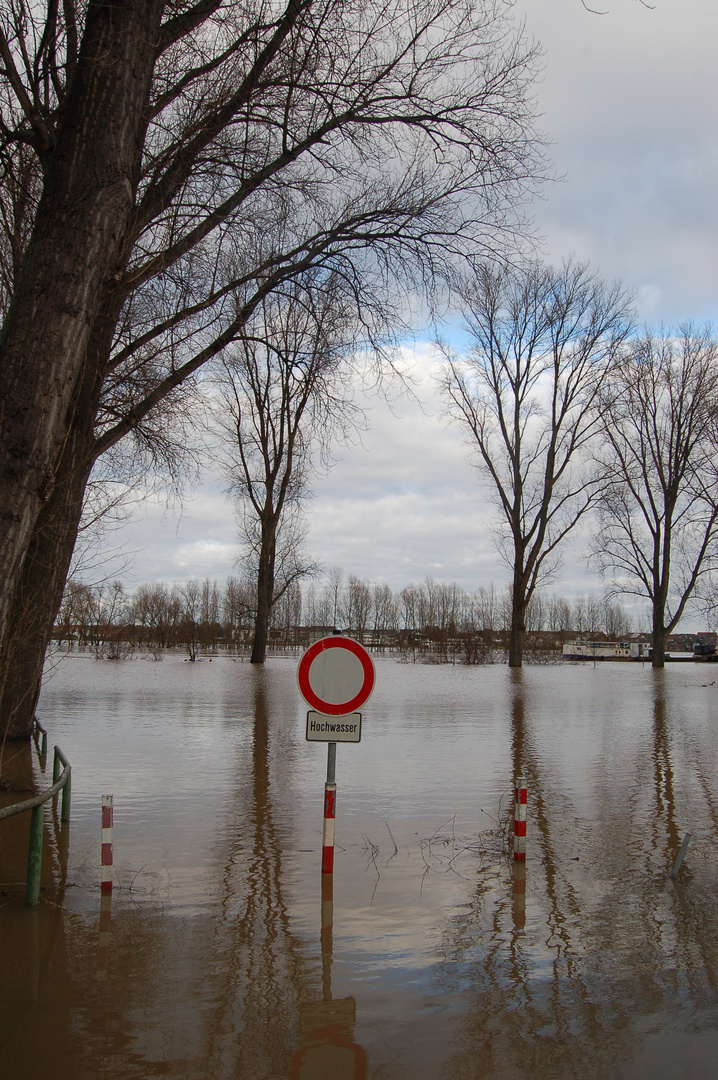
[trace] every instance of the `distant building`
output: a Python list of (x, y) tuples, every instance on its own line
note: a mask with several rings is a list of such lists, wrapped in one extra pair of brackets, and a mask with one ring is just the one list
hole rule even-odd
[(649, 643), (645, 641), (628, 641), (616, 642), (615, 641), (574, 641), (564, 643), (562, 653), (563, 659), (570, 660), (640, 660), (649, 658), (651, 651)]

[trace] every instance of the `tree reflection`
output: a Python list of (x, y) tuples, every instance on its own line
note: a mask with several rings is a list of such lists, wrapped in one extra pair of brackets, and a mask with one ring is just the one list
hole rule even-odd
[[(523, 1075), (551, 1078), (579, 1075), (597, 1079), (618, 1074), (630, 1061), (636, 1045), (635, 1018), (660, 1014), (685, 997), (695, 1009), (715, 1003), (716, 947), (710, 920), (698, 919), (686, 887), (673, 888), (667, 874), (680, 844), (671, 739), (671, 700), (661, 671), (655, 681), (650, 721), (652, 784), (643, 785), (643, 743), (638, 745), (632, 790), (628, 790), (617, 821), (611, 803), (611, 784), (598, 784), (595, 793), (598, 810), (595, 822), (582, 820), (575, 806), (575, 791), (563, 789), (540, 741), (540, 730), (532, 720), (531, 672), (509, 672), (510, 749), (512, 774), (526, 776), (529, 790), (528, 913), (525, 931), (516, 918), (516, 901), (510, 906), (511, 868), (507, 865), (501, 889), (477, 889), (469, 916), (451, 922), (460, 932), (446, 931), (449, 981), (458, 961), (471, 961), (469, 981), (472, 1004), (463, 1024), (462, 1049), (446, 1070), (453, 1080), (496, 1080)], [(713, 896), (706, 908), (716, 914)], [(652, 789), (652, 800), (640, 799)]]
[(213, 994), (216, 1004), (209, 1023), (207, 1063), (211, 1075), (249, 1077), (286, 1075), (287, 1063), (297, 1042), (297, 1020), (300, 1002), (307, 995), (308, 965), (301, 951), (301, 944), (292, 931), (284, 890), (281, 840), (272, 803), (270, 721), (265, 670), (250, 669), (254, 684), (253, 731), (249, 778), (238, 768), (235, 802), (231, 810), (231, 832), (236, 837), (227, 854), (223, 871), (221, 917), (212, 946)]

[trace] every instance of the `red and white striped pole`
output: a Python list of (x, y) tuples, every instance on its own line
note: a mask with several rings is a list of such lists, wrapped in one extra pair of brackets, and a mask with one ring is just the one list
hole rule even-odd
[(101, 860), (101, 886), (98, 952), (96, 976), (98, 980), (104, 981), (107, 977), (109, 958), (112, 887), (111, 869), (113, 864), (112, 846), (113, 842), (113, 796), (102, 796)]
[(113, 795), (102, 796), (102, 820), (101, 843), (101, 893), (112, 892), (112, 881), (111, 870), (113, 863)]
[(109, 951), (111, 940), (110, 924), (111, 918), (112, 892), (108, 891), (101, 894), (100, 901), (99, 933), (96, 978), (100, 981), (106, 981), (109, 965)]
[(322, 868), (322, 874), (333, 874), (334, 864), (335, 824), (336, 800), (336, 783), (327, 782), (325, 785), (324, 802), (323, 825)]
[(324, 795), (323, 828), (322, 867), (322, 874), (333, 874), (334, 864), (335, 824), (336, 800), (336, 742), (328, 742), (327, 773)]
[(333, 952), (333, 873), (322, 874), (321, 883), (321, 932), (320, 937), (322, 964), (322, 975), (323, 1001), (332, 1001), (331, 986), (331, 972)]
[(527, 785), (524, 777), (518, 777), (515, 783), (514, 835), (513, 844), (513, 856), (515, 861), (526, 861), (526, 821), (527, 799)]
[(520, 930), (525, 929), (526, 917), (526, 861), (515, 861), (513, 867), (513, 917), (515, 929)]

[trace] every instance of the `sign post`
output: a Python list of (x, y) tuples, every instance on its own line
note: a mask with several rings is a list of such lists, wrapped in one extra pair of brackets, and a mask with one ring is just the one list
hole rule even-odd
[(367, 701), (373, 690), (375, 681), (375, 671), (372, 659), (366, 649), (351, 638), (336, 634), (317, 641), (306, 650), (300, 660), (297, 674), (300, 692), (311, 709), (307, 713), (306, 740), (328, 742), (327, 773), (324, 800), (322, 874), (333, 874), (336, 801), (336, 742), (358, 743), (361, 738), (361, 713), (356, 711)]

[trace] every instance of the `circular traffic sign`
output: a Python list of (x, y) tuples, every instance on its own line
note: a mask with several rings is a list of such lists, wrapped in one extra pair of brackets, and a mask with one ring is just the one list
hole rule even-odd
[(321, 639), (308, 648), (300, 660), (298, 668), (298, 680), (300, 692), (311, 708), (325, 715), (342, 716), (354, 712), (367, 701), (374, 687), (375, 673), (373, 662), (367, 650), (351, 638), (335, 635)]

